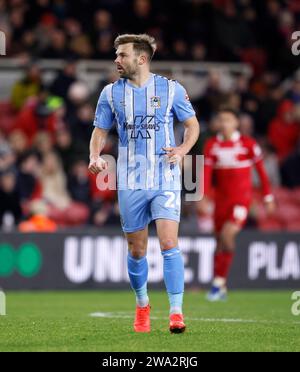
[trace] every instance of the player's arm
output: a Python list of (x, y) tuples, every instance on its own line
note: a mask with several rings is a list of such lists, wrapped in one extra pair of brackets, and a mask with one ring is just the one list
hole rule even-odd
[(204, 214), (208, 214), (210, 206), (210, 197), (212, 186), (212, 180), (214, 165), (214, 159), (211, 153), (211, 151), (212, 145), (211, 147), (212, 142), (210, 140), (205, 144), (204, 149), (204, 180), (203, 184), (204, 184), (203, 196), (202, 200), (198, 202), (197, 208), (199, 213)]
[(194, 117), (189, 118), (183, 122), (183, 124), (185, 128), (184, 134), (184, 138), (183, 142), (179, 147), (185, 155), (186, 154), (190, 151), (197, 141), (200, 133), (200, 126), (196, 116), (192, 116)]
[(114, 115), (111, 107), (108, 101), (107, 96), (107, 89), (111, 88), (110, 84), (103, 89), (100, 95), (97, 105), (95, 116), (94, 125), (95, 127), (92, 133), (90, 144), (90, 161), (88, 169), (91, 173), (96, 174), (107, 168), (108, 165), (106, 161), (100, 157), (100, 155), (105, 145), (108, 133), (112, 126), (114, 121)]
[(176, 147), (163, 148), (167, 153), (168, 158), (170, 163), (175, 163), (181, 160), (191, 149), (196, 143), (200, 133), (200, 126), (198, 121), (195, 115), (195, 112), (191, 104), (188, 96), (186, 91), (180, 84), (176, 82), (175, 92), (174, 97), (173, 105), (172, 109), (177, 118), (185, 127), (183, 143)]
[(162, 148), (167, 151), (167, 155), (169, 158), (169, 163), (175, 163), (180, 162), (183, 157), (188, 153), (195, 144), (199, 136), (200, 130), (199, 123), (196, 117), (194, 116), (189, 118), (183, 122), (185, 128), (184, 135), (184, 139), (182, 144), (176, 147)]
[(268, 176), (265, 169), (263, 161), (262, 154), (260, 147), (255, 143), (254, 143), (252, 148), (253, 154), (253, 158), (255, 166), (255, 168), (258, 174), (260, 180), (262, 192), (264, 199), (265, 208), (266, 208), (268, 214), (273, 214), (275, 210), (276, 207), (274, 197), (272, 193), (271, 187)]
[(92, 133), (91, 139), (90, 142), (90, 161), (89, 166), (88, 168), (91, 173), (96, 174), (107, 168), (108, 165), (106, 161), (100, 157), (100, 155), (105, 145), (107, 136), (108, 135), (108, 131), (101, 128), (95, 127)]
[(265, 208), (266, 208), (268, 214), (273, 214), (276, 208), (274, 197), (272, 193), (270, 184), (263, 162), (263, 160), (261, 160), (257, 162), (256, 161), (255, 166), (256, 170), (259, 176), (263, 195), (264, 199)]

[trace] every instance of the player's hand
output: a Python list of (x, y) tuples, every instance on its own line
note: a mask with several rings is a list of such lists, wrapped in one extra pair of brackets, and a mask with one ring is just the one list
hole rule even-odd
[(265, 209), (268, 216), (273, 216), (275, 214), (276, 208), (276, 204), (274, 200), (270, 201), (265, 201)]
[(108, 162), (103, 159), (100, 157), (96, 158), (91, 158), (90, 161), (88, 168), (91, 173), (93, 174), (97, 174), (102, 171), (107, 169), (108, 167)]
[(211, 213), (212, 208), (211, 207), (211, 202), (208, 197), (204, 196), (203, 197), (200, 201), (197, 202), (196, 206), (197, 212), (198, 214), (203, 216), (204, 215), (210, 215)]
[(182, 160), (184, 156), (186, 153), (179, 147), (164, 147), (163, 150), (167, 152), (168, 162), (171, 164), (179, 164)]

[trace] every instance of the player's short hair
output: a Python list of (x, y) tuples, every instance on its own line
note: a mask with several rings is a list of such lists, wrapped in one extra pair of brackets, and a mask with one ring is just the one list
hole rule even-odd
[(122, 34), (124, 35), (120, 35), (115, 39), (114, 44), (115, 49), (116, 49), (121, 45), (129, 43), (133, 43), (133, 48), (137, 53), (146, 52), (149, 57), (149, 60), (151, 60), (156, 50), (156, 43), (155, 38), (147, 34)]
[(222, 113), (228, 113), (232, 114), (238, 121), (240, 118), (240, 113), (231, 107), (223, 106), (218, 109), (217, 114), (218, 115)]

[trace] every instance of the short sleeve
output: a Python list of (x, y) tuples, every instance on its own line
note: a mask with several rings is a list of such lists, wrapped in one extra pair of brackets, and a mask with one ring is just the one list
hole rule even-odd
[(115, 116), (112, 110), (112, 108), (108, 100), (108, 90), (113, 88), (111, 84), (110, 84), (103, 89), (100, 95), (97, 105), (96, 111), (95, 113), (94, 126), (102, 129), (109, 130), (112, 128), (114, 122)]
[(195, 112), (191, 103), (188, 95), (185, 89), (180, 83), (176, 82), (175, 89), (174, 98), (173, 103), (172, 110), (176, 116), (179, 121), (182, 122), (194, 116), (195, 116)]

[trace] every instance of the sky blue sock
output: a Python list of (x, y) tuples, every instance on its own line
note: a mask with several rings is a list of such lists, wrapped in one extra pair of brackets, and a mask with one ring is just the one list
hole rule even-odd
[(170, 307), (170, 313), (182, 313), (182, 309), (184, 288), (184, 266), (182, 256), (180, 250), (176, 247), (169, 250), (163, 251), (162, 253), (164, 261), (163, 269), (164, 271), (164, 279), (169, 299)]
[(138, 259), (135, 258), (128, 252), (127, 260), (128, 272), (132, 289), (135, 291), (136, 297), (136, 301), (138, 306), (143, 307), (147, 306), (149, 304), (149, 300), (147, 292), (148, 263), (146, 256)]

